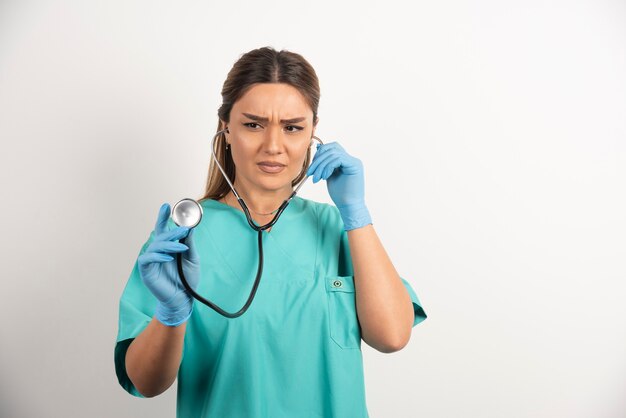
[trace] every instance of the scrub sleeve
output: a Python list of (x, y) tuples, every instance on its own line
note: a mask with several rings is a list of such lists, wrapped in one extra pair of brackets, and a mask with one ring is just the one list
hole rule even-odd
[[(135, 263), (120, 300), (119, 307), (118, 335), (114, 353), (114, 359), (116, 372), (119, 383), (126, 391), (135, 396), (143, 398), (144, 397), (134, 386), (126, 373), (125, 362), (125, 357), (127, 350), (134, 338), (138, 336), (147, 326), (151, 321), (157, 305), (157, 299), (144, 285), (139, 272), (137, 260)], [(138, 256), (144, 253), (154, 236), (154, 232), (152, 232), (149, 238), (142, 247)]]
[[(354, 279), (347, 235), (337, 208), (332, 205), (312, 201), (295, 196), (270, 232), (263, 234), (264, 267), (260, 284), (249, 310), (238, 318), (228, 319), (196, 301), (186, 331), (182, 359), (177, 381), (177, 418), (251, 418), (334, 417), (367, 418), (360, 327), (356, 313)], [(243, 212), (215, 200), (201, 201), (205, 214), (194, 235), (201, 261), (201, 279), (196, 291), (227, 311), (234, 312), (241, 308), (247, 299), (256, 275), (258, 259), (257, 232), (250, 228)], [(119, 330), (114, 354), (116, 371), (120, 386), (133, 395), (142, 397), (130, 381), (125, 370), (125, 353), (131, 342), (151, 322), (157, 301), (143, 284), (136, 262), (121, 297), (119, 308)], [(409, 283), (402, 279), (414, 305), (414, 326), (427, 318), (417, 296)], [(151, 240), (151, 235), (139, 253), (144, 252)]]

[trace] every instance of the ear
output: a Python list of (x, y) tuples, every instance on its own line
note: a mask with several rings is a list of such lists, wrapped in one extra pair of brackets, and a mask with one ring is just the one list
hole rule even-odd
[[(228, 126), (227, 122), (224, 121), (220, 119), (220, 128), (219, 130), (227, 129), (228, 127)], [(228, 131), (225, 133), (227, 134), (230, 132)]]
[(316, 117), (316, 119), (313, 124), (312, 132), (311, 136), (315, 135), (315, 131), (318, 123), (319, 121), (319, 117)]

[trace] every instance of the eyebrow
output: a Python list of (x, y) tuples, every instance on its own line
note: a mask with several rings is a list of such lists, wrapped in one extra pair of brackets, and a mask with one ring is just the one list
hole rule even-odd
[[(268, 118), (242, 112), (243, 115), (252, 120), (260, 122), (265, 122), (266, 124), (269, 120)], [(296, 117), (298, 118), (286, 119), (281, 119), (280, 123), (295, 123), (300, 122), (306, 120), (306, 117)]]

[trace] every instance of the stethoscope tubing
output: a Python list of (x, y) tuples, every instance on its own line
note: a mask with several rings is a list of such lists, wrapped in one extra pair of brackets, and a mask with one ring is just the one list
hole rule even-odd
[[(260, 282), (260, 279), (262, 275), (264, 258), (263, 258), (262, 235), (262, 229), (258, 233), (259, 262), (258, 263), (257, 273), (254, 284), (248, 299), (242, 308), (238, 311), (234, 313), (229, 313), (210, 301), (198, 294), (188, 283), (184, 275), (182, 267), (182, 253), (177, 253), (177, 267), (178, 273), (185, 288), (190, 295), (200, 302), (204, 304), (223, 316), (229, 318), (237, 318), (247, 311), (254, 298)], [(185, 244), (187, 237), (180, 239), (181, 244)]]
[[(257, 272), (254, 284), (250, 294), (244, 306), (238, 311), (234, 313), (227, 312), (215, 304), (198, 294), (189, 284), (184, 275), (182, 265), (182, 253), (177, 253), (177, 269), (183, 285), (189, 294), (197, 300), (214, 310), (223, 316), (229, 318), (237, 318), (247, 311), (253, 300), (259, 285), (262, 274), (264, 258), (263, 256), (262, 235), (263, 231), (273, 226), (276, 222), (294, 196), (309, 177), (308, 175), (303, 179), (290, 196), (282, 203), (273, 219), (267, 224), (260, 226), (253, 221), (248, 208), (244, 201), (237, 192), (233, 184), (228, 177), (219, 162), (215, 152), (215, 141), (219, 135), (228, 132), (228, 128), (216, 132), (211, 142), (211, 149), (214, 161), (223, 175), (237, 199), (245, 214), (248, 223), (252, 229), (258, 231), (258, 250), (259, 258)], [(322, 140), (316, 136), (311, 137), (323, 145)], [(180, 243), (185, 244), (187, 237), (180, 239)]]

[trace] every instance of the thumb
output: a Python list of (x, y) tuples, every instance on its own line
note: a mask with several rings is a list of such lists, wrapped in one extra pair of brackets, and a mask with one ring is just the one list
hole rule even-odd
[(169, 203), (164, 203), (160, 208), (157, 220), (155, 227), (155, 231), (157, 235), (167, 231), (167, 226), (170, 215), (171, 209)]

